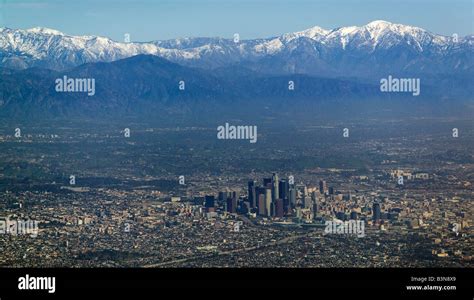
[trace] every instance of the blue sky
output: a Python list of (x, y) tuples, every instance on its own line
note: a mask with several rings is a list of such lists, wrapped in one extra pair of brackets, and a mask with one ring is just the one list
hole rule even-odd
[(242, 39), (272, 36), (305, 29), (316, 25), (328, 29), (351, 25), (362, 25), (374, 20), (381, 19), (393, 22), (418, 26), (439, 34), (450, 35), (456, 33), (461, 36), (474, 33), (473, 26), (473, 0), (308, 0), (149, 0), (0, 0), (0, 26), (25, 29), (38, 26), (53, 28), (72, 35), (81, 35), (85, 34), (107, 36), (116, 40), (123, 40), (124, 33), (129, 33), (132, 41), (148, 41), (182, 37), (211, 36), (232, 37), (234, 33), (239, 33)]

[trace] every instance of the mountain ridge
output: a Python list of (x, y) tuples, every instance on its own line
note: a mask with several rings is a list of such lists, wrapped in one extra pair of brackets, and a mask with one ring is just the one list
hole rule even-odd
[(237, 64), (241, 64), (256, 71), (274, 74), (294, 74), (298, 73), (328, 77), (346, 76), (367, 77), (380, 76), (388, 72), (435, 73), (448, 73), (472, 72), (474, 64), (474, 35), (456, 38), (438, 35), (418, 27), (377, 20), (362, 26), (353, 26), (341, 27), (330, 30), (315, 26), (305, 30), (289, 33), (273, 37), (238, 41), (224, 38), (183, 38), (159, 41), (121, 43), (105, 37), (95, 36), (71, 36), (50, 28), (35, 28), (24, 30), (0, 28), (0, 67), (19, 69), (38, 67), (59, 70), (70, 69), (85, 63), (98, 62), (109, 62), (141, 54), (152, 54), (186, 66), (210, 69)]

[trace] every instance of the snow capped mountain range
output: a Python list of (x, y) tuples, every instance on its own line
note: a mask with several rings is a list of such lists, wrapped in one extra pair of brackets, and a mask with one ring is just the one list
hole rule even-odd
[(183, 65), (210, 69), (237, 64), (260, 72), (272, 74), (286, 74), (297, 73), (326, 76), (349, 76), (364, 77), (387, 73), (422, 73), (439, 74), (473, 72), (474, 36), (458, 37), (448, 37), (431, 33), (421, 28), (382, 21), (374, 21), (361, 27), (351, 26), (328, 30), (318, 27), (270, 38), (237, 41), (221, 38), (183, 38), (171, 40), (141, 43), (135, 42), (128, 43), (114, 41), (108, 38), (96, 36), (70, 36), (53, 29), (43, 28), (35, 28), (24, 30), (0, 28), (0, 67), (19, 69), (38, 67), (60, 70), (68, 69), (85, 63), (102, 62), (109, 62), (141, 54), (155, 55)]

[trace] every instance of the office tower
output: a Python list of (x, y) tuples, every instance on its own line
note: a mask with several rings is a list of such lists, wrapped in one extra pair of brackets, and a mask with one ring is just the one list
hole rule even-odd
[(334, 193), (334, 187), (330, 186), (332, 187), (329, 187), (329, 195), (333, 195)]
[[(244, 214), (244, 215), (250, 212), (251, 208), (250, 209), (250, 204), (247, 202), (241, 202), (240, 205), (239, 213)], [(238, 209), (239, 208), (239, 204), (237, 204)]]
[(271, 185), (272, 181), (272, 178), (264, 178), (263, 181), (263, 186), (266, 187), (270, 185)]
[(214, 196), (206, 195), (205, 198), (205, 207), (208, 208), (213, 208), (215, 205), (215, 198)]
[(248, 198), (251, 209), (257, 206), (256, 186), (256, 182), (252, 180), (253, 181), (248, 181)]
[(290, 188), (289, 193), (290, 204), (292, 207), (296, 207), (296, 189), (294, 186)]
[(325, 194), (327, 190), (327, 185), (326, 181), (322, 180), (320, 180), (319, 185), (319, 189), (321, 194)]
[(259, 194), (258, 197), (258, 214), (264, 216), (262, 215), (266, 215), (265, 208), (265, 195), (263, 194)]
[(283, 202), (284, 214), (287, 215), (291, 212), (290, 207), (290, 202), (288, 198), (284, 199), (283, 198)]
[(271, 212), (272, 196), (272, 190), (269, 186), (267, 189), (266, 187), (265, 202), (265, 206), (266, 214), (267, 216), (271, 216)]
[(373, 219), (376, 223), (379, 219), (380, 221), (381, 215), (381, 211), (380, 204), (378, 203), (374, 203), (373, 206)]
[(229, 196), (230, 198), (230, 193), (227, 191), (222, 191), (218, 193), (218, 201), (221, 203), (225, 203), (225, 201), (226, 201)]
[(311, 199), (313, 203), (313, 215), (316, 216), (318, 212), (318, 201), (317, 192), (315, 191), (314, 190), (311, 194)]
[(263, 187), (256, 187), (256, 203), (258, 208), (261, 206), (259, 206), (260, 204), (258, 200), (260, 195), (263, 195), (264, 199), (265, 197), (266, 189)]
[(236, 213), (237, 209), (237, 199), (234, 197), (229, 197), (227, 200), (227, 212), (232, 213)]
[(316, 217), (319, 211), (318, 203), (317, 200), (313, 200), (313, 213), (314, 217)]
[(218, 200), (220, 201), (224, 201), (227, 197), (226, 192), (224, 192), (220, 191), (218, 194)]
[(314, 190), (311, 194), (311, 198), (315, 203), (317, 200), (317, 192), (315, 191)]
[(284, 201), (281, 199), (276, 199), (275, 204), (275, 211), (274, 215), (275, 217), (282, 218), (284, 215)]
[(273, 173), (272, 178), (272, 201), (275, 201), (278, 197), (279, 199), (279, 181), (277, 173)]
[(268, 216), (274, 217), (276, 213), (276, 202), (272, 201), (270, 205), (270, 214), (269, 212)]
[(288, 180), (282, 179), (284, 180), (280, 180), (279, 185), (279, 193), (278, 198), (281, 199), (289, 199), (289, 185), (287, 181)]
[(287, 180), (283, 179), (284, 180), (280, 180), (279, 185), (279, 196), (278, 198), (283, 200), (284, 212), (287, 215), (290, 210), (289, 191), (289, 184)]
[(215, 197), (213, 196), (206, 195), (205, 198), (205, 208), (206, 212), (214, 212), (215, 210)]

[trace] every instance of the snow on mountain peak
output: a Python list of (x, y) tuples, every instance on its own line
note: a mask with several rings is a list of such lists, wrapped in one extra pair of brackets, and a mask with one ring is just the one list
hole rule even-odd
[(329, 31), (318, 26), (313, 26), (315, 27), (312, 27), (303, 31), (299, 32), (300, 33), (305, 36), (310, 38), (314, 38), (322, 35), (326, 35)]
[(0, 48), (3, 52), (19, 54), (26, 64), (34, 65), (36, 61), (47, 60), (52, 67), (59, 69), (77, 65), (88, 62), (103, 61), (111, 61), (140, 54), (148, 54), (157, 55), (175, 62), (196, 61), (203, 58), (203, 63), (216, 62), (216, 66), (228, 58), (233, 61), (258, 59), (266, 55), (275, 55), (279, 53), (289, 53), (303, 51), (311, 52), (325, 49), (329, 52), (342, 50), (347, 51), (357, 51), (371, 53), (380, 49), (389, 49), (396, 45), (410, 47), (421, 53), (427, 49), (429, 53), (445, 53), (451, 49), (451, 38), (433, 34), (421, 28), (379, 20), (360, 26), (349, 26), (328, 30), (315, 26), (301, 31), (289, 33), (274, 37), (242, 41), (236, 44), (231, 40), (219, 38), (186, 38), (173, 40), (138, 43), (126, 43), (99, 36), (72, 36), (53, 29), (38, 27), (25, 30), (18, 30), (6, 28), (0, 28)]
[(52, 29), (43, 27), (35, 27), (33, 28), (28, 29), (25, 31), (32, 33), (44, 34), (53, 35), (59, 35), (63, 36), (65, 35), (61, 32), (57, 30)]
[(392, 25), (393, 23), (383, 20), (374, 20), (366, 25), (366, 26), (371, 27), (386, 27)]
[(318, 41), (322, 40), (330, 31), (322, 28), (318, 26), (315, 26), (308, 29), (301, 31), (296, 32), (288, 33), (285, 34), (280, 37), (282, 41), (289, 42), (295, 39), (303, 37), (304, 38), (309, 38)]
[(386, 21), (380, 20), (375, 21), (371, 22), (366, 25), (360, 28), (367, 30), (372, 36), (377, 35), (384, 34), (387, 32), (393, 32), (399, 35), (411, 35), (415, 37), (422, 35), (428, 31), (418, 27), (400, 24), (391, 23)]

